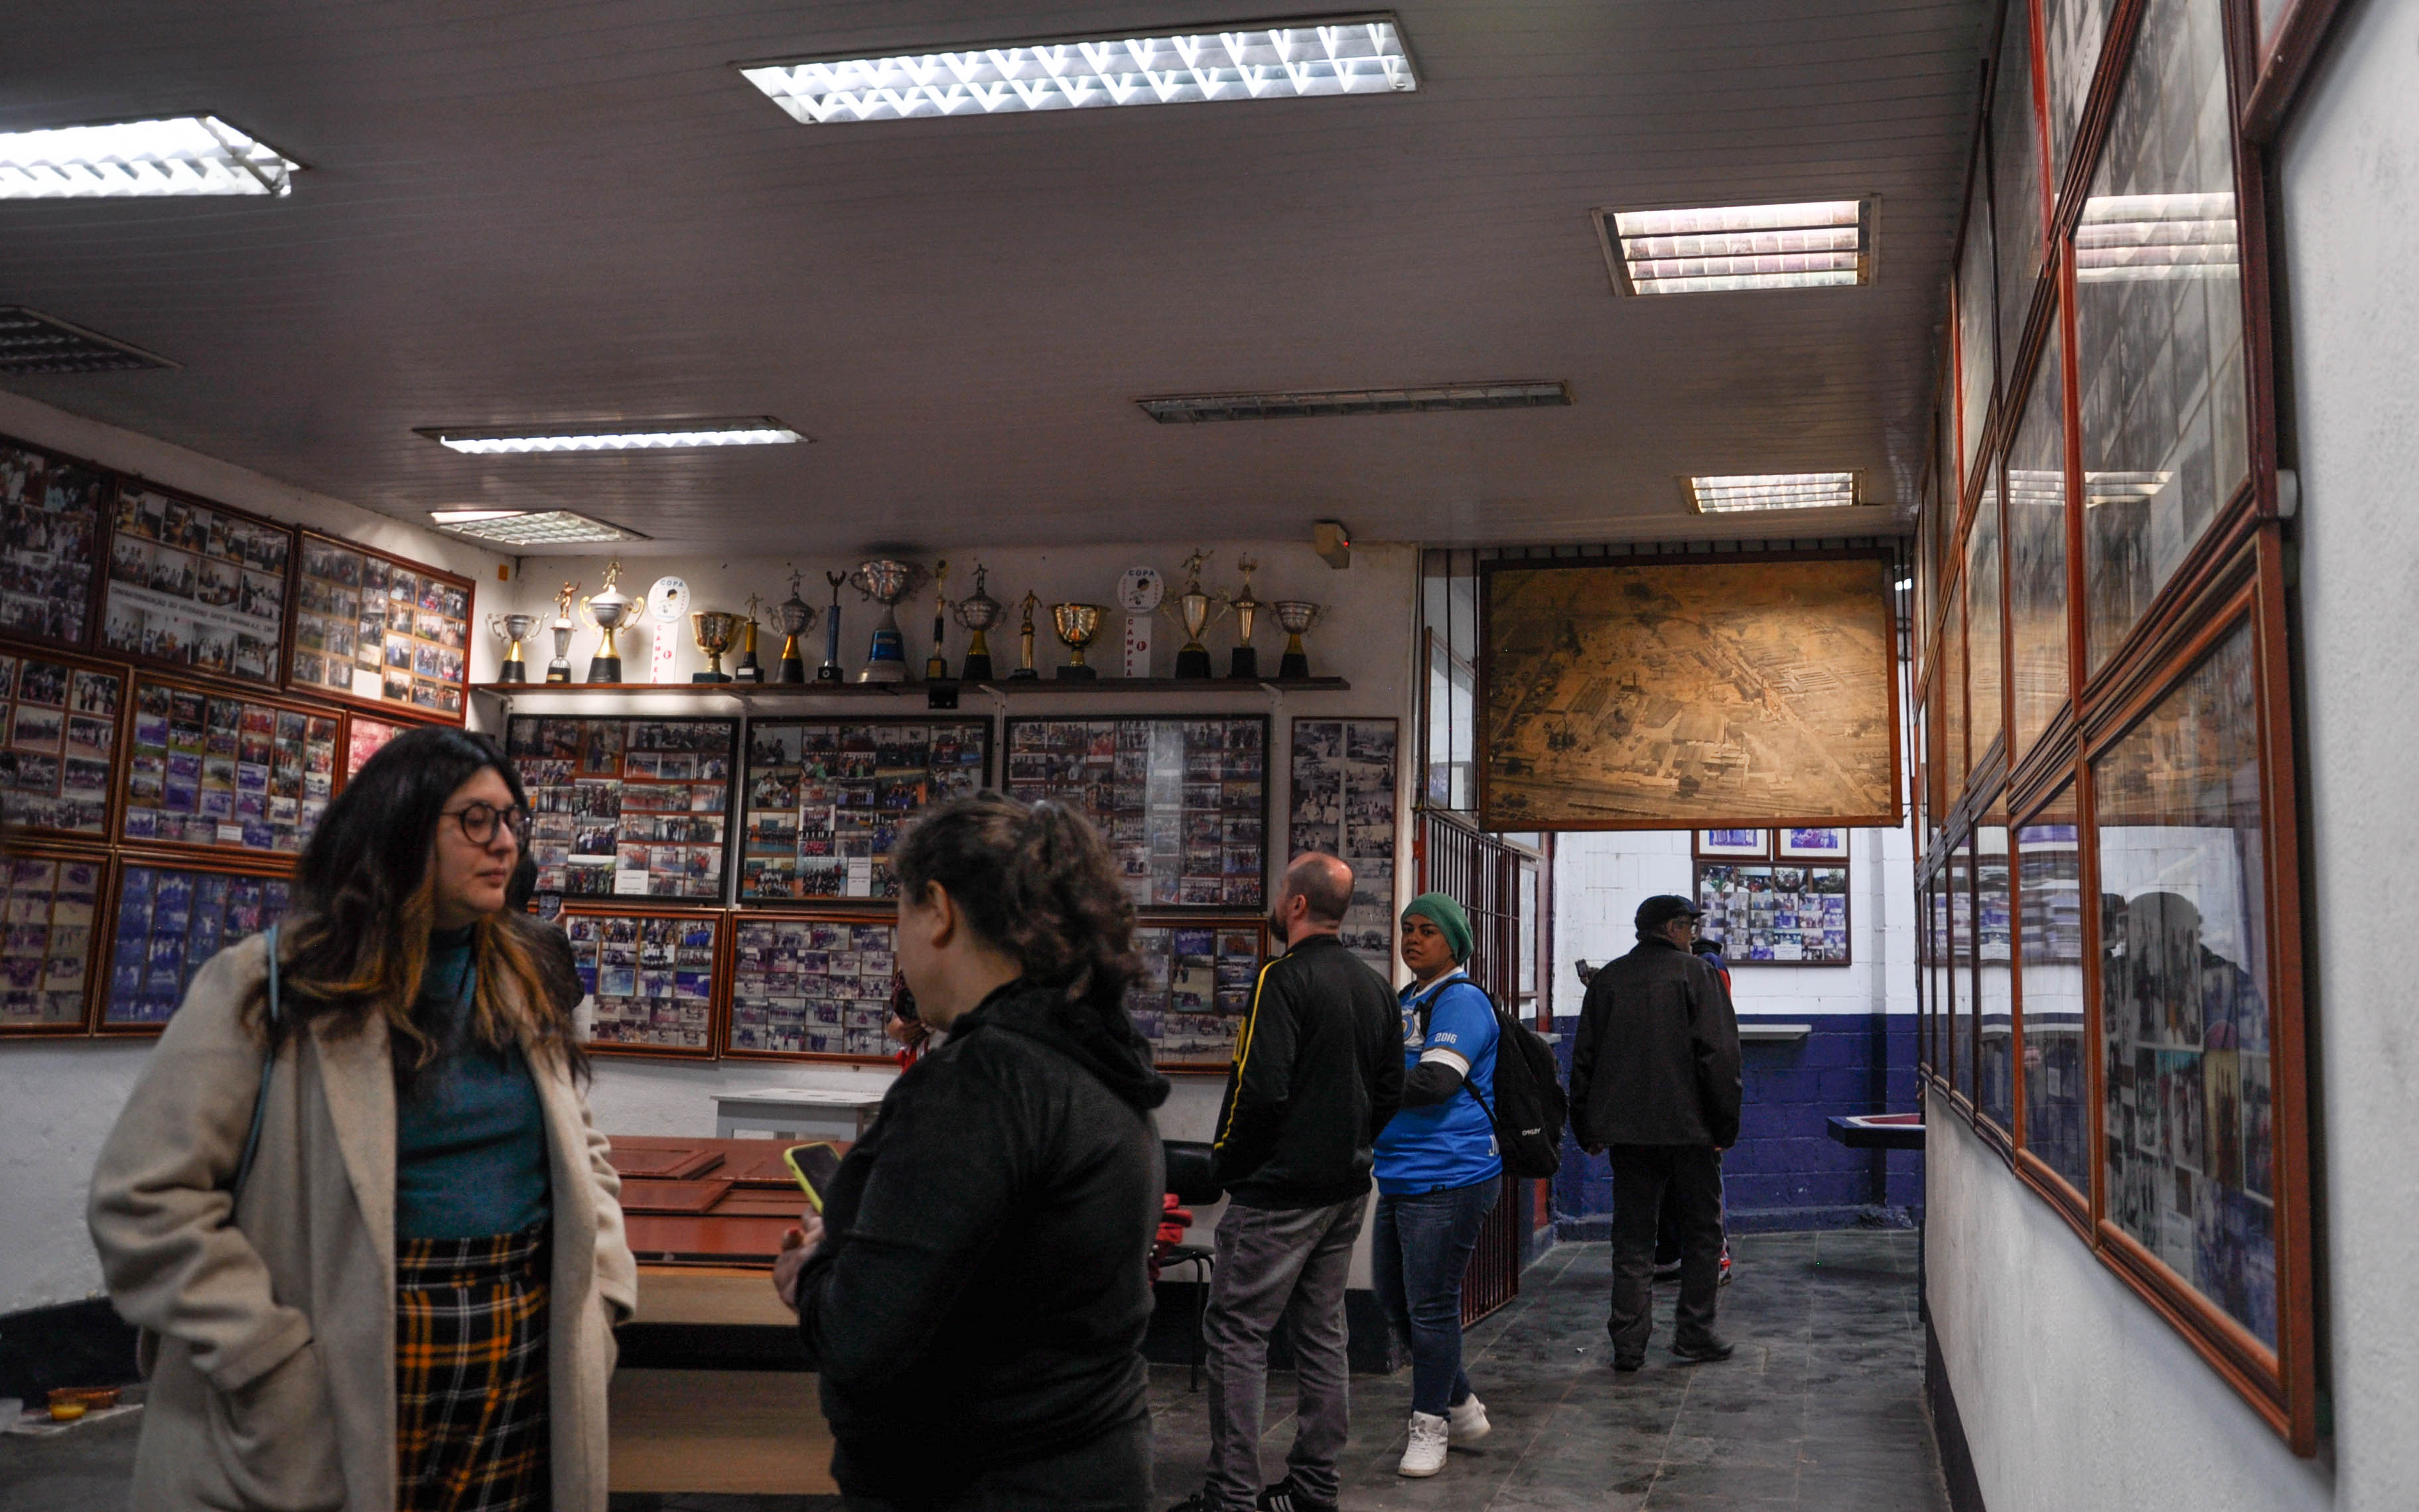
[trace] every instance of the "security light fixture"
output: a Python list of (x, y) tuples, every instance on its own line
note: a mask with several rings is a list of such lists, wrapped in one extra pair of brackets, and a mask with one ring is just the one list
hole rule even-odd
[(0, 132), (0, 199), (246, 195), (284, 197), (291, 193), (291, 175), (301, 165), (213, 116), (185, 116)]
[(1726, 207), (1625, 210), (1610, 207), (1598, 208), (1592, 215), (1615, 293), (1625, 296), (1758, 290), (1864, 285), (1872, 282), (1875, 260), (1878, 196), (1857, 199)]
[(802, 124), (856, 122), (1122, 106), (1413, 92), (1419, 85), (1394, 17), (1379, 13), (1307, 19), (1198, 33), (1049, 39), (871, 57), (824, 57), (741, 65), (742, 75)]
[(647, 539), (642, 533), (569, 511), (522, 511), (485, 509), (455, 509), (431, 512), (431, 521), (440, 529), (475, 539), (516, 547), (535, 547)]
[(1133, 402), (1152, 419), (1163, 424), (1240, 420), (1561, 407), (1572, 404), (1567, 384), (1561, 381), (1483, 381), (1407, 388), (1177, 395), (1139, 398)]
[(32, 376), (175, 368), (179, 364), (142, 349), (23, 306), (0, 306), (0, 376)]
[(799, 443), (810, 440), (769, 416), (653, 421), (617, 421), (555, 425), (418, 427), (416, 433), (460, 453), (471, 455), (527, 454), (579, 454)]
[(2240, 258), (2236, 199), (2232, 193), (2101, 195), (2087, 199), (2073, 238), (2078, 283), (2227, 277), (2238, 273)]
[(1685, 479), (1685, 494), (1691, 509), (1703, 515), (1855, 506), (1858, 475), (1852, 471), (1832, 472), (1695, 476)]

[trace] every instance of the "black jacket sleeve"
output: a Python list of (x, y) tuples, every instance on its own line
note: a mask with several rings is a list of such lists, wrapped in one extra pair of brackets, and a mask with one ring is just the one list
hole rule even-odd
[(1271, 966), (1261, 972), (1249, 1013), (1241, 1029), (1213, 1146), (1213, 1171), (1221, 1185), (1231, 1185), (1257, 1169), (1275, 1151), (1293, 1093), (1293, 1076), (1297, 1050), (1299, 1008), (1291, 995), (1292, 974)]
[(1597, 1143), (1589, 1125), (1589, 1092), (1595, 1072), (1599, 1042), (1611, 1002), (1611, 972), (1600, 967), (1585, 994), (1579, 1022), (1576, 1030), (1568, 1091), (1572, 1136), (1583, 1149)]
[(1369, 1137), (1372, 1144), (1399, 1109), (1410, 1104), (1400, 1046), (1399, 1015), (1389, 1002), (1387, 1011), (1373, 1016), (1371, 1035), (1371, 1117)]
[(1698, 1092), (1712, 1139), (1717, 1149), (1727, 1149), (1737, 1143), (1743, 1099), (1742, 1061), (1733, 1007), (1718, 973), (1707, 967), (1690, 971), (1690, 1030)]

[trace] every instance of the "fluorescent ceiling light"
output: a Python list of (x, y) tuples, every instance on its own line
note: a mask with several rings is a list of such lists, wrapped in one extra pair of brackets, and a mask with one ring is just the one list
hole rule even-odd
[(1712, 292), (1864, 285), (1872, 281), (1877, 197), (1861, 199), (1715, 208), (1624, 210), (1602, 207), (1594, 213), (1599, 239), (1616, 293), (1624, 295)]
[(292, 173), (302, 166), (215, 116), (196, 116), (0, 133), (0, 198), (151, 197), (183, 195), (262, 195), (281, 198), (290, 193)]
[(638, 532), (569, 511), (531, 512), (479, 509), (432, 511), (431, 519), (440, 528), (460, 535), (500, 544), (524, 547), (640, 540), (648, 538)]
[(2076, 275), (2079, 283), (2226, 277), (2235, 275), (2240, 261), (2236, 197), (2230, 193), (2096, 196), (2087, 200), (2075, 232)]
[(1700, 476), (1686, 479), (1686, 493), (1691, 509), (1705, 515), (1760, 511), (1810, 509), (1851, 506), (1857, 504), (1857, 472), (1832, 472)]
[(1141, 398), (1134, 403), (1154, 420), (1165, 424), (1233, 420), (1403, 413), (1440, 410), (1472, 410), (1569, 406), (1572, 401), (1565, 382), (1490, 381), (1406, 388), (1180, 395)]
[(740, 68), (744, 76), (802, 124), (854, 122), (1104, 107), (1414, 91), (1418, 81), (1391, 14), (1307, 19), (1298, 23), (1199, 33), (1037, 41), (923, 54), (770, 62)]
[(530, 454), (583, 454), (639, 450), (663, 450), (797, 443), (809, 439), (768, 416), (643, 422), (622, 421), (556, 426), (419, 427), (416, 433), (467, 455)]
[(0, 306), (0, 375), (25, 376), (171, 368), (179, 365), (157, 355), (23, 306)]
[(2086, 471), (2083, 477), (2086, 509), (2111, 503), (2144, 502), (2154, 498), (2166, 487), (2175, 475), (2170, 470), (2128, 471)]

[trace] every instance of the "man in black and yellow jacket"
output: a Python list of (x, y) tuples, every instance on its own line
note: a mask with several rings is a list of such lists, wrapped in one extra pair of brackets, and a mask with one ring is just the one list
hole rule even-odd
[[(1210, 1457), (1206, 1489), (1178, 1505), (1182, 1512), (1308, 1512), (1335, 1506), (1339, 1492), (1337, 1461), (1348, 1433), (1347, 1329), (1344, 1306), (1351, 1257), (1371, 1189), (1374, 1139), (1396, 1110), (1403, 1084), (1399, 1011), (1386, 980), (1345, 949), (1337, 934), (1352, 897), (1353, 873), (1334, 856), (1309, 853), (1289, 865), (1271, 912), (1287, 951), (1262, 969), (1237, 1049), (1218, 1122), (1214, 1165), (1229, 1203), (1216, 1228), (1214, 1278), (1204, 1324), (1210, 1381)], [(1298, 1381), (1297, 1429), (1284, 1481), (1262, 1488), (1258, 1460), (1269, 1339), (1279, 1318), (1290, 1316)]]

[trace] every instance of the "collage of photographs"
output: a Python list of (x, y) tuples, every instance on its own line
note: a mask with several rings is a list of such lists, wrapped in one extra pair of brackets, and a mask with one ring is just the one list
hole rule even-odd
[(120, 836), (128, 841), (164, 841), (298, 856), (326, 810), (333, 791), (338, 734), (338, 718), (180, 687), (139, 675), (128, 762), (127, 800), (120, 817)]
[(464, 716), (473, 594), (468, 582), (304, 532), (297, 580), (292, 681), (298, 685), (386, 702), (450, 718)]
[(75, 644), (84, 641), (100, 540), (115, 486), (107, 474), (20, 447), (0, 445), (0, 632)]
[(120, 492), (111, 541), (100, 644), (110, 650), (249, 682), (275, 685), (281, 679), (287, 569), (295, 532), (288, 528), (151, 490), (124, 489)]
[(7, 889), (0, 912), (0, 1026), (33, 1028), (82, 1026), (85, 1013), (87, 970), (104, 867), (99, 859), (17, 856), (0, 864)]
[(626, 1046), (711, 1054), (718, 916), (586, 913), (567, 908), (561, 918), (583, 987), (593, 999), (593, 1013), (584, 1040), (590, 1046)]
[(1264, 908), (1268, 808), (1267, 716), (1204, 717), (1009, 718), (1004, 786), (1010, 795), (1027, 802), (1049, 798), (1067, 803), (1086, 816), (1106, 837), (1137, 907)]
[(174, 1015), (193, 977), (220, 950), (255, 933), (285, 914), (291, 894), (287, 879), (165, 867), (129, 861), (121, 866), (113, 949), (101, 1027), (158, 1026)]
[(100, 671), (38, 656), (0, 654), (0, 713), (6, 714), (5, 743), (0, 743), (0, 818), (18, 827), (89, 835), (105, 834), (123, 678), (116, 672)]
[(801, 919), (741, 916), (736, 917), (728, 1051), (738, 1053), (802, 1053), (885, 1058), (894, 1048), (882, 1029), (898, 984), (893, 924), (843, 918)]
[(1728, 964), (1850, 965), (1847, 865), (1777, 865), (1699, 861), (1695, 873), (1703, 937), (1717, 941)]
[(1289, 856), (1315, 851), (1338, 856), (1350, 866), (1354, 878), (1353, 902), (1341, 934), (1347, 947), (1390, 980), (1393, 977), (1398, 722), (1394, 719), (1325, 720), (1295, 718), (1291, 727)]
[(738, 897), (740, 901), (887, 900), (897, 892), (888, 863), (903, 822), (926, 807), (982, 788), (989, 769), (991, 721), (975, 718), (869, 722), (839, 719), (750, 720), (747, 729), (745, 823)]
[(1265, 956), (1267, 931), (1262, 920), (1242, 919), (1179, 925), (1145, 923), (1134, 931), (1134, 947), (1145, 973), (1127, 992), (1126, 1004), (1138, 1030), (1152, 1046), (1154, 1062), (1163, 1067), (1222, 1067), (1232, 1059), (1237, 1033), (1250, 1010), (1253, 992)]
[(572, 717), (516, 716), (508, 721), (506, 747), (524, 785), (532, 812), (531, 851), (538, 867), (538, 892), (566, 898), (629, 896), (681, 899), (711, 903), (723, 901), (737, 721), (730, 718)]

